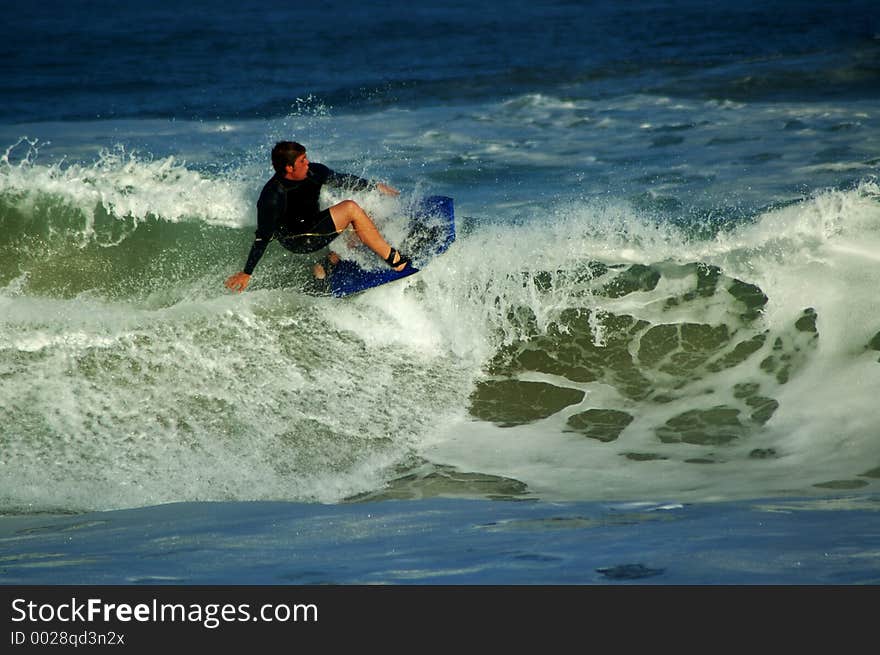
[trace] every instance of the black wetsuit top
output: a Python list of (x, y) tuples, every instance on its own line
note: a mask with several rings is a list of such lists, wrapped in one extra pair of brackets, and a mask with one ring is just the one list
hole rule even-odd
[[(325, 184), (335, 187), (344, 187), (354, 191), (373, 188), (373, 183), (357, 176), (333, 171), (323, 164), (310, 163), (306, 178), (300, 181), (289, 180), (277, 174), (266, 183), (257, 202), (258, 218), (255, 239), (243, 271), (250, 276), (272, 238), (276, 239), (287, 248), (295, 252), (308, 252), (320, 249), (338, 235), (334, 232), (317, 235), (310, 234), (321, 222), (330, 216), (326, 209), (323, 213), (318, 206), (321, 187)], [(318, 237), (318, 240), (296, 239), (304, 235)]]

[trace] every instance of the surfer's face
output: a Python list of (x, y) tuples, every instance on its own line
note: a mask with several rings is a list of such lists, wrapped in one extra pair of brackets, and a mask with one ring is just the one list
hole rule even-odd
[(287, 178), (293, 180), (304, 180), (307, 174), (309, 165), (309, 161), (307, 158), (306, 153), (302, 153), (295, 161), (293, 165), (286, 168)]

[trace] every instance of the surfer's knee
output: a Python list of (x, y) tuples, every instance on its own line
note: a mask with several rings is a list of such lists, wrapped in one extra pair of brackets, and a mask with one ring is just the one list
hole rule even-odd
[(356, 201), (349, 199), (342, 201), (336, 205), (344, 215), (353, 219), (359, 218), (361, 215), (365, 215), (364, 211)]
[(357, 228), (357, 223), (370, 220), (366, 213), (356, 201), (348, 199), (340, 202), (330, 208), (331, 216), (335, 224), (340, 231), (353, 222)]

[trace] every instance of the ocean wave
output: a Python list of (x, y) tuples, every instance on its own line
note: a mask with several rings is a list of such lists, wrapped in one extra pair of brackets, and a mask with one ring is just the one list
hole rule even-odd
[[(85, 241), (96, 236), (93, 223), (98, 214), (136, 222), (155, 216), (167, 221), (200, 220), (217, 225), (240, 226), (249, 213), (251, 199), (243, 186), (229, 178), (213, 179), (189, 168), (173, 156), (158, 159), (131, 151), (120, 145), (110, 149), (102, 149), (93, 163), (61, 162), (53, 164), (39, 164), (40, 141), (24, 137), (8, 147), (0, 159), (0, 196), (10, 208), (21, 207), (26, 210), (35, 210), (53, 204), (67, 214), (56, 221), (59, 228), (66, 218), (77, 212), (85, 222), (79, 233)], [(55, 212), (47, 207), (45, 219), (51, 222)]]
[[(198, 221), (142, 220), (126, 239), (54, 252), (33, 237), (22, 251), (22, 232), (2, 245), (14, 263), (0, 289), (0, 391), (9, 419), (3, 437), (4, 507), (102, 508), (184, 500), (275, 498), (330, 501), (369, 496), (392, 484), (397, 493), (443, 493), (590, 498), (767, 496), (872, 485), (877, 464), (872, 418), (877, 376), (880, 326), (874, 315), (880, 206), (876, 182), (868, 179), (855, 189), (830, 191), (758, 215), (705, 237), (644, 215), (629, 202), (570, 202), (537, 210), (541, 219), (510, 224), (478, 222), (420, 275), (345, 301), (309, 297), (298, 291), (307, 269), (279, 252), (261, 267), (259, 283), (241, 297), (224, 291), (221, 279), (238, 265), (251, 234)], [(112, 292), (83, 280), (122, 277)]]

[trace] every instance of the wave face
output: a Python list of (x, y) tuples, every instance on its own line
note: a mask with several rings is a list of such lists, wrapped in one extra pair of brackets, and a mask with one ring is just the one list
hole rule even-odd
[[(182, 501), (272, 499), (329, 502), (442, 495), (654, 502), (876, 492), (880, 470), (875, 399), (880, 377), (880, 320), (877, 316), (880, 29), (874, 4), (865, 0), (711, 3), (683, 0), (506, 2), (479, 7), (455, 0), (424, 7), (393, 0), (265, 7), (249, 0), (219, 10), (202, 2), (106, 3), (50, 0), (33, 6), (16, 3), (0, 35), (0, 512), (79, 511)], [(308, 294), (312, 258), (270, 246), (245, 294), (231, 294), (222, 282), (243, 265), (253, 238), (256, 197), (270, 174), (270, 147), (283, 138), (305, 143), (312, 161), (401, 188), (401, 198), (355, 193), (393, 246), (405, 235), (403, 204), (431, 194), (454, 197), (458, 237), (452, 248), (415, 276), (342, 301)], [(336, 244), (345, 256), (374, 260), (345, 238)], [(348, 196), (325, 189), (325, 205)]]
[[(811, 493), (863, 487), (879, 476), (874, 406), (880, 365), (880, 325), (874, 313), (880, 270), (880, 190), (871, 180), (728, 221), (666, 222), (632, 201), (587, 199), (546, 206), (513, 222), (460, 218), (460, 237), (451, 250), (418, 276), (345, 301), (307, 296), (307, 259), (270, 249), (252, 288), (242, 296), (227, 295), (221, 282), (248, 249), (253, 188), (232, 175), (201, 173), (177, 162), (106, 152), (90, 165), (38, 164), (29, 157), (4, 161), (0, 199), (0, 393), (4, 408), (2, 500), (6, 508), (74, 509), (134, 506), (182, 500), (296, 499), (335, 502), (350, 498), (460, 491), (508, 497), (625, 498), (663, 495), (702, 498)], [(392, 236), (396, 231), (394, 202), (368, 196), (361, 199)]]

